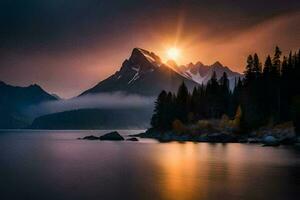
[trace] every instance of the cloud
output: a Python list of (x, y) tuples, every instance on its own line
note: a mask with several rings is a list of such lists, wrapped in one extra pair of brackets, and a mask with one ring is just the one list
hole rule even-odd
[(300, 22), (300, 11), (291, 13), (274, 17), (242, 31), (238, 33), (231, 37), (227, 37), (219, 38), (214, 41), (209, 41), (204, 48), (206, 51), (202, 52), (208, 57), (213, 59), (212, 60), (218, 59), (225, 63), (235, 70), (241, 72), (244, 70), (244, 64), (248, 55), (254, 53), (254, 52), (258, 53), (262, 60), (269, 54), (272, 55), (276, 45), (277, 45), (283, 50), (284, 54), (288, 54), (290, 50), (295, 51), (299, 48)]
[(120, 92), (114, 93), (103, 93), (92, 95), (87, 95), (66, 100), (60, 100), (47, 102), (32, 106), (24, 110), (24, 114), (34, 118), (42, 115), (72, 110), (81, 109), (93, 108), (104, 109), (130, 109), (139, 108), (152, 109), (155, 99), (154, 97), (148, 97), (136, 95), (127, 95)]

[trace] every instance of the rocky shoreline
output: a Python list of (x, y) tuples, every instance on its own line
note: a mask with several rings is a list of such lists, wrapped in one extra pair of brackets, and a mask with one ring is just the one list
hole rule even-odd
[(236, 134), (225, 132), (220, 132), (195, 134), (177, 134), (171, 131), (165, 132), (160, 132), (152, 129), (148, 129), (147, 131), (142, 133), (131, 135), (126, 139), (116, 131), (110, 132), (100, 136), (89, 135), (78, 139), (83, 140), (99, 140), (122, 141), (139, 141), (138, 138), (149, 138), (157, 140), (160, 142), (170, 142), (174, 141), (181, 142), (189, 142), (222, 143), (252, 143), (261, 144), (264, 146), (294, 145), (300, 146), (300, 137), (297, 136), (292, 129), (263, 129), (253, 132), (249, 134)]
[(155, 139), (161, 142), (173, 142), (171, 141), (185, 142), (189, 141), (194, 142), (217, 143), (254, 143), (261, 144), (264, 146), (268, 146), (291, 145), (300, 145), (300, 138), (296, 136), (296, 134), (289, 132), (274, 132), (270, 131), (262, 133), (263, 132), (254, 132), (250, 134), (244, 135), (240, 135), (222, 132), (218, 133), (214, 133), (192, 134), (194, 135), (188, 134), (177, 134), (171, 131), (162, 133), (162, 132), (151, 130), (153, 129), (148, 129), (147, 131), (139, 134), (131, 135), (131, 137), (150, 138)]

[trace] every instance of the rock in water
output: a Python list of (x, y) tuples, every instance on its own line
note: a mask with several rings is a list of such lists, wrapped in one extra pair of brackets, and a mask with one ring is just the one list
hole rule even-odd
[(140, 141), (136, 138), (135, 137), (127, 139), (127, 141)]
[(263, 142), (264, 146), (276, 146), (280, 145), (279, 140), (277, 139), (273, 136), (268, 135), (270, 136), (266, 136), (263, 138)]
[(91, 135), (90, 136), (86, 136), (81, 139), (85, 140), (98, 140), (101, 138)]
[(108, 133), (104, 135), (100, 136), (100, 140), (113, 140), (117, 141), (124, 140), (124, 139), (117, 131), (113, 131), (113, 132)]

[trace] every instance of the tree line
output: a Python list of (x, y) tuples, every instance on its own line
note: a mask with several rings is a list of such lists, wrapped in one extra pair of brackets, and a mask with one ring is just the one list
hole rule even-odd
[(230, 90), (228, 77), (225, 71), (218, 81), (215, 71), (207, 85), (200, 85), (194, 88), (191, 94), (183, 82), (179, 87), (177, 93), (163, 91), (159, 94), (155, 103), (155, 107), (151, 122), (152, 128), (162, 131), (172, 130), (173, 121), (179, 120), (184, 124), (192, 124), (201, 119), (219, 119), (225, 115), (232, 119), (240, 111), (241, 117), (240, 130), (246, 132), (268, 124), (275, 124), (288, 121), (293, 121), (297, 131), (299, 132), (300, 106), (300, 50), (294, 53), (290, 52), (288, 56), (282, 56), (280, 48), (276, 46), (273, 56), (267, 56), (263, 64), (257, 54), (249, 55), (247, 59), (244, 77), (235, 80), (234, 90)]

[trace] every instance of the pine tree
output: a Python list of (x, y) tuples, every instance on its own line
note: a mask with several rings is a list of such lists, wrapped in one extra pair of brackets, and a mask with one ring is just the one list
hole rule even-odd
[(280, 100), (281, 98), (281, 104), (280, 106), (281, 110), (280, 115), (281, 113), (280, 119), (283, 120), (288, 120), (290, 115), (290, 110), (289, 105), (290, 105), (292, 98), (291, 100), (292, 93), (289, 89), (292, 83), (291, 81), (292, 79), (292, 67), (291, 69), (289, 63), (288, 59), (284, 55), (281, 68), (281, 82), (280, 86), (281, 90), (280, 96), (281, 94)]
[(230, 112), (229, 108), (230, 98), (229, 80), (226, 72), (225, 71), (219, 81), (220, 83), (220, 100), (221, 108), (220, 113), (221, 115), (226, 114), (228, 116)]
[(271, 69), (273, 68), (271, 57), (268, 55), (265, 62), (263, 72), (263, 76), (267, 79), (269, 78)]
[(271, 103), (272, 108), (271, 112), (273, 113), (273, 118), (275, 122), (278, 122), (280, 119), (280, 113), (281, 107), (280, 109), (281, 102), (280, 104), (281, 99), (280, 98), (281, 94), (280, 85), (280, 76), (281, 66), (281, 62), (280, 58), (282, 53), (279, 48), (280, 47), (276, 46), (274, 54), (272, 61), (272, 67), (270, 71), (271, 85), (270, 89), (272, 98), (270, 103)]
[(178, 119), (184, 123), (186, 123), (188, 119), (189, 107), (189, 93), (187, 88), (184, 82), (179, 86), (179, 88), (177, 94), (176, 100), (177, 114), (177, 119)]
[(241, 103), (242, 92), (243, 88), (243, 84), (241, 78), (239, 77), (237, 82), (236, 83), (233, 91), (231, 105), (230, 114), (229, 116), (233, 117), (236, 112), (237, 108)]
[(262, 72), (262, 67), (260, 62), (259, 59), (258, 55), (255, 53), (253, 57), (253, 71), (254, 77), (255, 79), (259, 79)]
[(216, 118), (220, 117), (221, 113), (221, 107), (220, 102), (221, 100), (219, 95), (220, 89), (219, 84), (217, 80), (217, 76), (215, 71), (214, 71), (211, 78), (208, 82), (206, 88), (206, 95), (207, 105), (208, 103), (206, 110), (207, 108), (207, 117), (212, 118)]
[(279, 74), (281, 69), (280, 70), (281, 64), (280, 58), (282, 53), (278, 46), (276, 46), (274, 56), (272, 61), (273, 67), (271, 69), (271, 73), (273, 72), (275, 74)]
[(266, 119), (267, 121), (270, 117), (272, 108), (271, 104), (273, 96), (271, 89), (272, 85), (271, 74), (271, 70), (273, 67), (272, 60), (269, 54), (266, 58), (264, 65), (263, 73), (262, 76), (261, 87), (264, 94), (264, 98), (262, 100), (262, 106), (263, 104), (262, 112), (263, 112)]
[[(172, 129), (173, 122), (180, 122), (184, 128), (187, 123), (193, 123), (199, 119), (207, 119), (214, 118), (219, 119), (226, 114), (234, 121), (238, 118), (239, 125), (245, 132), (259, 127), (266, 124), (271, 118), (276, 123), (292, 120), (300, 133), (299, 111), (300, 87), (299, 81), (300, 79), (300, 51), (293, 54), (291, 53), (281, 61), (281, 52), (277, 46), (273, 58), (268, 55), (265, 61), (263, 72), (258, 54), (250, 55), (247, 60), (245, 75), (245, 80), (239, 79), (235, 81), (235, 86), (232, 93), (229, 88), (229, 82), (226, 72), (218, 81), (215, 71), (206, 86), (202, 85), (193, 89), (191, 96), (184, 82), (181, 84), (176, 95), (174, 93), (162, 91), (157, 99), (151, 122), (152, 127), (159, 130), (164, 131)], [(239, 114), (236, 114), (237, 109)]]
[(227, 93), (229, 93), (229, 81), (228, 76), (226, 72), (224, 72), (222, 76), (222, 78), (221, 76), (219, 83), (220, 81), (220, 85), (222, 89), (223, 90)]
[(167, 99), (167, 95), (166, 91), (163, 90), (159, 95), (155, 103), (154, 113), (152, 116), (151, 121), (151, 125), (154, 129), (161, 130), (165, 130), (165, 124), (164, 124), (166, 120), (165, 119), (165, 110)]
[(196, 87), (194, 87), (191, 97), (191, 99), (190, 112), (194, 114), (195, 119), (199, 118), (199, 114), (198, 113), (200, 109), (199, 110), (200, 104), (200, 92), (198, 88)]
[(165, 120), (165, 127), (168, 131), (172, 126), (172, 124), (175, 119), (175, 108), (176, 104), (175, 106), (175, 101), (173, 97), (173, 94), (170, 92), (169, 91), (166, 98), (165, 117), (166, 115)]
[(244, 78), (245, 84), (249, 84), (253, 81), (255, 76), (254, 71), (254, 61), (252, 55), (249, 55), (247, 59), (247, 63), (245, 73), (244, 71), (245, 76), (245, 80)]

